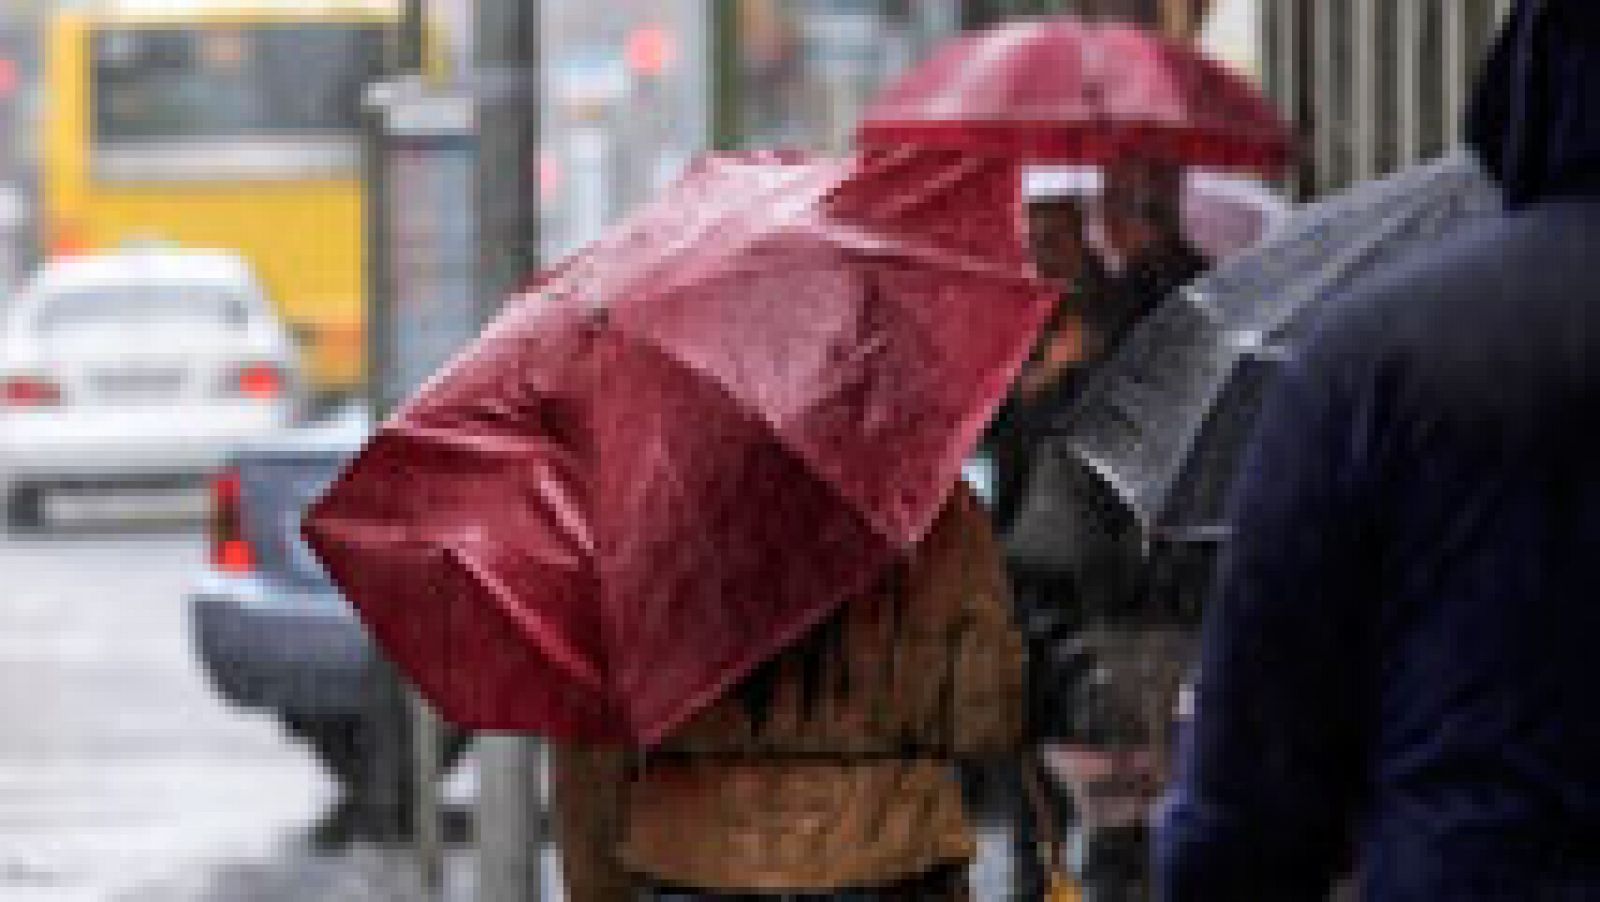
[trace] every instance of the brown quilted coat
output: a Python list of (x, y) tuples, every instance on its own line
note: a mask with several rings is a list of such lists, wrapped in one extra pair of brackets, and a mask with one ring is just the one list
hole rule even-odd
[(779, 662), (773, 694), (759, 725), (740, 698), (732, 695), (704, 712), (660, 748), (643, 757), (592, 749), (569, 749), (558, 755), (556, 781), (570, 896), (577, 902), (627, 899), (623, 872), (647, 881), (725, 891), (812, 891), (888, 884), (971, 859), (975, 847), (952, 769), (956, 760), (1006, 755), (1021, 741), (1023, 646), (1012, 626), (1001, 565), (985, 514), (964, 488), (948, 504), (927, 538), (898, 571), (843, 611), (837, 654), (825, 666), (822, 689), (808, 688), (801, 660)]

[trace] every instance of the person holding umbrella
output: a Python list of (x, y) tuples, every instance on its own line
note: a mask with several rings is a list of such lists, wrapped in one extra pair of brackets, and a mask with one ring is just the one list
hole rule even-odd
[(590, 746), (557, 747), (555, 788), (568, 897), (576, 902), (625, 902), (637, 890), (659, 902), (781, 899), (924, 902), (968, 899), (967, 871), (976, 849), (953, 772), (956, 761), (1014, 755), (1021, 738), (1022, 644), (1009, 619), (1004, 579), (986, 516), (968, 489), (958, 491), (917, 551), (868, 593), (659, 746), (637, 755), (620, 755)]
[(1022, 363), (1053, 301), (1026, 258), (1016, 166), (949, 153), (913, 152), (862, 160), (765, 153), (707, 158), (660, 196), (509, 302), (487, 331), (395, 413), (308, 513), (307, 539), (390, 657), (446, 718), (469, 729), (544, 735), (564, 749), (555, 789), (577, 895), (615, 899), (637, 881), (657, 897), (802, 896), (908, 899), (961, 898), (973, 844), (953, 770), (957, 758), (1009, 751), (1020, 737), (1022, 644), (1009, 618), (1003, 574), (986, 517), (960, 479), (964, 461)]
[[(1090, 242), (1091, 201), (1097, 181), (1092, 169), (1032, 167), (1024, 179), (1030, 249), (1038, 274), (1057, 292), (1058, 301), (1012, 391), (985, 438), (986, 453), (993, 464), (994, 488), (989, 511), (996, 530), (1003, 536), (1020, 513), (1027, 491), (1032, 459), (1051, 421), (1069, 407), (1089, 360), (1090, 342), (1096, 339), (1084, 317), (1087, 302), (1099, 292), (1107, 275)], [(1064, 808), (1059, 798), (1030, 798), (1030, 781), (1035, 779), (1031, 755), (969, 771), (965, 775), (971, 805), (995, 812), (1010, 820), (1012, 896), (1025, 900), (1039, 897), (1050, 879), (1039, 861), (1038, 846), (1042, 825), (1035, 823), (1045, 810)], [(1028, 635), (1039, 635), (1060, 619), (1060, 607), (1052, 602), (1059, 588), (1051, 576), (1013, 570), (1011, 579), (1016, 617)], [(1029, 692), (1029, 722), (1044, 723), (1052, 716), (1036, 702), (1044, 693)], [(1029, 687), (1047, 687), (1051, 675), (1033, 666), (1044, 659), (1030, 655)]]
[(1594, 443), (1600, 400), (1600, 329), (1595, 328), (1600, 220), (1600, 9), (1589, 0), (1525, 0), (1516, 5), (1483, 73), (1469, 128), (1470, 143), (1501, 184), (1507, 209), (1404, 257), (1343, 293), (1276, 381), (1241, 474), (1219, 586), (1208, 613), (1194, 712), (1158, 836), (1159, 898), (1170, 900), (1322, 900), (1340, 877), (1354, 874), (1359, 897), (1377, 902), (1600, 899), (1600, 718), (1594, 696), (1594, 640), (1600, 629), (1592, 562), (1600, 542), (1600, 481), (1595, 480)]
[(1096, 181), (1088, 170), (1034, 167), (1024, 177), (1031, 256), (1040, 275), (1058, 294), (1057, 303), (986, 439), (995, 467), (996, 484), (990, 510), (998, 529), (1003, 533), (1019, 511), (1026, 485), (1029, 461), (1038, 441), (1038, 430), (1069, 404), (1099, 336), (1087, 324), (1089, 305), (1098, 306), (1108, 274), (1091, 241), (1091, 205)]
[(1086, 297), (1091, 306), (1086, 316), (1095, 323), (1098, 345), (1096, 359), (1103, 359), (1108, 349), (1118, 346), (1129, 331), (1171, 292), (1199, 277), (1210, 264), (1185, 233), (1182, 208), (1186, 167), (1176, 163), (1134, 156), (1105, 166), (1104, 190), (1100, 202), (1100, 223), (1108, 254), (1113, 258), (1113, 275), (1104, 291)]
[[(1062, 633), (1062, 686), (1081, 686), (1090, 692), (1062, 694), (1063, 709), (1053, 722), (1076, 724), (1093, 742), (1073, 741), (1045, 749), (1046, 762), (1067, 782), (1086, 781), (1077, 797), (1095, 799), (1104, 808), (1084, 815), (1084, 822), (1133, 824), (1144, 819), (1150, 794), (1169, 770), (1163, 763), (1173, 719), (1172, 687), (1192, 654), (1192, 626), (1203, 612), (1217, 550), (1227, 545), (1225, 499), (1265, 386), (1282, 367), (1291, 364), (1317, 317), (1361, 278), (1498, 210), (1488, 179), (1463, 153), (1452, 155), (1298, 212), (1265, 242), (1205, 275), (1152, 310), (1084, 388), (1060, 432), (1050, 436), (1042, 453), (1070, 489), (1057, 497), (1100, 499), (1086, 512), (1071, 506), (1055, 536), (1072, 535), (1074, 548), (1117, 549), (1101, 532), (1074, 533), (1081, 522), (1123, 523), (1129, 557), (1116, 571), (1142, 575), (1132, 602), (1095, 609), (1101, 629)], [(1118, 773), (1147, 775), (1137, 794), (1096, 793), (1092, 778)], [(1140, 843), (1122, 843), (1121, 868), (1132, 874), (1144, 874), (1147, 860)], [(1116, 630), (1116, 610), (1145, 615)], [(1171, 626), (1165, 633), (1153, 629), (1152, 613)], [(1148, 550), (1138, 548), (1140, 535), (1154, 538)], [(1120, 746), (1130, 753), (1121, 757), (1103, 754)], [(1127, 730), (1143, 722), (1144, 733)]]
[[(1101, 478), (1084, 467), (1057, 466), (1050, 436), (1071, 416), (1071, 398), (1093, 370), (1168, 293), (1200, 274), (1207, 263), (1184, 236), (1181, 204), (1188, 167), (1275, 172), (1289, 160), (1292, 143), (1283, 122), (1253, 87), (1191, 48), (1138, 28), (1062, 17), (1011, 23), (953, 41), (887, 89), (869, 111), (858, 138), (868, 147), (917, 145), (1008, 157), (1030, 164), (1100, 167), (1104, 186), (1099, 225), (1111, 274), (1075, 298), (1078, 343), (1072, 367), (1035, 367), (1024, 376), (1001, 430), (1013, 439), (1025, 435), (1032, 448), (1010, 449), (999, 463), (1000, 525), (1030, 647), (1030, 728), (1054, 774), (1069, 787), (1087, 840), (1081, 873), (1095, 899), (1136, 898), (1145, 879), (1144, 812), (1160, 787), (1164, 746), (1192, 624), (1172, 621), (1160, 599), (1151, 598), (1147, 534)], [(1034, 360), (1058, 359), (1059, 344), (1046, 339)], [(1026, 430), (1017, 421), (1024, 410), (1038, 417)], [(1051, 397), (1048, 411), (1030, 400)], [(1036, 235), (1036, 251), (1051, 245)]]
[(1146, 877), (1145, 813), (1162, 784), (1170, 712), (1186, 662), (1193, 623), (1156, 603), (1152, 596), (1144, 536), (1137, 523), (1093, 473), (1083, 468), (1053, 469), (1052, 438), (1070, 418), (1078, 390), (1159, 302), (1202, 272), (1207, 263), (1183, 235), (1181, 215), (1182, 167), (1137, 157), (1104, 168), (1099, 227), (1116, 270), (1096, 280), (1075, 297), (1082, 347), (1076, 367), (1057, 376), (1055, 409), (1034, 409), (1033, 445), (1023, 459), (1028, 494), (1005, 533), (1020, 613), (1031, 642), (1031, 736), (1039, 743), (1043, 769), (1067, 792), (1080, 844), (1078, 875), (1092, 899), (1141, 898)]

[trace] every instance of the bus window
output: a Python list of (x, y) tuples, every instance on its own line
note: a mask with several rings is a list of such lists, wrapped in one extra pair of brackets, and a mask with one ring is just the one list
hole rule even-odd
[(97, 146), (133, 142), (352, 134), (358, 129), (362, 87), (381, 71), (385, 57), (386, 29), (375, 25), (327, 24), (256, 24), (242, 27), (210, 26), (183, 28), (149, 27), (102, 29), (94, 35), (92, 44), (93, 128)]

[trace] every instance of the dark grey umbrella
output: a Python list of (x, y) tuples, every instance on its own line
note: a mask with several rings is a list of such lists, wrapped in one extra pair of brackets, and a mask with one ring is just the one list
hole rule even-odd
[(1172, 295), (1147, 317), (1097, 373), (1059, 424), (1058, 442), (1105, 482), (1156, 541), (1212, 540), (1221, 537), (1225, 497), (1256, 412), (1277, 364), (1287, 358), (1318, 312), (1345, 293), (1352, 282), (1500, 207), (1498, 189), (1466, 151), (1459, 151), (1293, 213), (1258, 245)]

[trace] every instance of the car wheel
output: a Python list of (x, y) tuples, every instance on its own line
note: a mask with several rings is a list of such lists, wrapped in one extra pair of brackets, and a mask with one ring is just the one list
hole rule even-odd
[(43, 490), (37, 486), (19, 486), (11, 489), (6, 498), (5, 509), (6, 524), (9, 529), (16, 532), (35, 531), (41, 528), (44, 522)]

